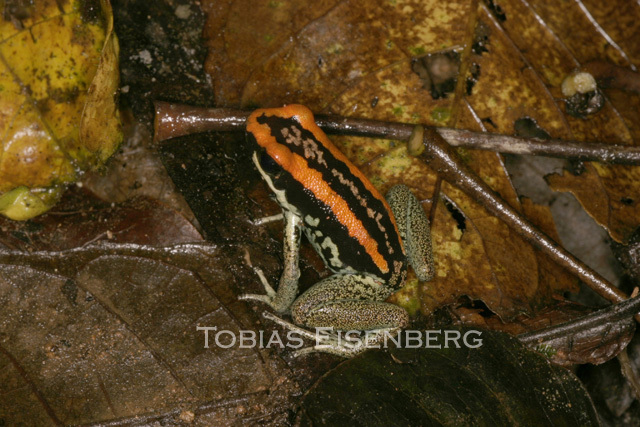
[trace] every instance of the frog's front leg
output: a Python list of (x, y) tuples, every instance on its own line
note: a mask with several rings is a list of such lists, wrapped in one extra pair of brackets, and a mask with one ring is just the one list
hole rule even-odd
[(300, 228), (301, 221), (300, 217), (289, 211), (284, 211), (284, 218), (285, 222), (283, 251), (284, 257), (284, 269), (281, 276), (277, 292), (273, 290), (260, 270), (256, 270), (267, 293), (266, 295), (250, 294), (245, 294), (239, 297), (244, 300), (252, 300), (264, 302), (274, 309), (277, 313), (287, 313), (298, 293), (298, 280), (300, 276), (300, 272), (298, 264), (301, 233)]
[(383, 301), (390, 295), (390, 290), (370, 276), (358, 274), (336, 274), (325, 279), (311, 287), (294, 302), (291, 308), (292, 317), (295, 324), (310, 328), (331, 328), (344, 331), (358, 330), (367, 331), (366, 341), (360, 341), (358, 345), (338, 340), (335, 335), (329, 336), (312, 348), (299, 351), (298, 355), (314, 351), (322, 351), (347, 357), (352, 356), (382, 342), (386, 335), (394, 336), (399, 330), (408, 325), (409, 318), (407, 313), (403, 308)]

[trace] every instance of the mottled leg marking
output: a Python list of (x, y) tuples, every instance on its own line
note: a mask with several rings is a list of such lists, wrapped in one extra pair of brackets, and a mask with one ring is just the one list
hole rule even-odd
[(434, 265), (432, 251), (432, 246), (430, 232), (430, 223), (420, 203), (407, 186), (403, 185), (396, 185), (388, 191), (386, 198), (396, 219), (399, 232), (404, 244), (408, 260), (420, 281), (430, 281), (434, 275)]
[[(390, 294), (390, 290), (377, 282), (371, 277), (359, 274), (336, 274), (322, 280), (314, 285), (296, 299), (292, 306), (291, 312), (294, 323), (309, 326), (306, 322), (312, 312), (319, 307), (325, 304), (340, 301), (354, 301), (359, 300), (384, 301)], [(351, 325), (344, 329), (354, 329)], [(338, 326), (342, 330), (342, 323)], [(333, 326), (338, 327), (335, 323)]]
[(260, 270), (255, 269), (266, 291), (266, 295), (250, 294), (241, 295), (239, 299), (246, 300), (253, 300), (263, 302), (267, 304), (279, 313), (287, 313), (291, 305), (297, 296), (298, 288), (298, 281), (300, 274), (298, 264), (300, 240), (301, 235), (299, 218), (290, 212), (285, 212), (284, 245), (283, 251), (284, 257), (284, 269), (281, 276), (277, 292), (272, 288)]
[(313, 286), (294, 302), (291, 309), (292, 317), (296, 324), (311, 328), (333, 328), (344, 331), (366, 331), (365, 340), (351, 342), (338, 338), (338, 334), (329, 334), (316, 337), (316, 346), (298, 351), (297, 355), (318, 351), (330, 353), (348, 357), (363, 351), (382, 342), (386, 335), (394, 336), (399, 330), (407, 325), (409, 320), (407, 312), (401, 307), (384, 302), (390, 292), (370, 277), (362, 275), (338, 274), (325, 279)]
[(340, 300), (325, 303), (316, 307), (306, 314), (304, 321), (294, 316), (294, 322), (312, 328), (332, 326), (340, 330), (370, 330), (403, 327), (408, 324), (408, 314), (403, 308), (396, 305), (380, 301), (348, 300)]

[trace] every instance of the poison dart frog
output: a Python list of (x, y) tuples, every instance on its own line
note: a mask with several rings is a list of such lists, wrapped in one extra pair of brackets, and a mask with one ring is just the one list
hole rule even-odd
[[(251, 159), (283, 210), (281, 214), (266, 218), (261, 223), (284, 218), (284, 268), (277, 292), (273, 290), (260, 270), (256, 269), (267, 295), (246, 294), (241, 299), (262, 301), (281, 314), (290, 313), (295, 326), (273, 315), (267, 317), (310, 338), (316, 338), (306, 328), (326, 328), (369, 331), (367, 340), (356, 345), (332, 336), (312, 347), (298, 351), (297, 355), (315, 351), (323, 351), (349, 357), (381, 342), (385, 333), (393, 335), (408, 324), (408, 314), (403, 308), (386, 302), (387, 297), (404, 284), (408, 263), (412, 266), (419, 280), (429, 281), (434, 274), (429, 222), (419, 202), (406, 186), (398, 185), (390, 189), (385, 200), (364, 175), (328, 138), (315, 122), (312, 112), (302, 105), (288, 105), (282, 108), (258, 109), (249, 116), (246, 129), (248, 139), (257, 145)], [(334, 274), (320, 281), (298, 297), (299, 266), (298, 261), (301, 231)]]

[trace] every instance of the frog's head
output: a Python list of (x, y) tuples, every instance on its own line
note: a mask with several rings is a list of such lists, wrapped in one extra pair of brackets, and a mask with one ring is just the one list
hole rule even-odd
[(308, 174), (315, 172), (309, 168), (307, 157), (298, 152), (302, 142), (301, 136), (305, 131), (302, 121), (307, 115), (313, 117), (311, 111), (303, 106), (291, 105), (277, 109), (262, 109), (254, 111), (247, 120), (247, 139), (254, 149), (252, 160), (260, 174), (276, 196), (278, 202), (284, 208), (295, 212), (299, 211), (288, 202), (287, 192), (294, 186), (300, 186)]

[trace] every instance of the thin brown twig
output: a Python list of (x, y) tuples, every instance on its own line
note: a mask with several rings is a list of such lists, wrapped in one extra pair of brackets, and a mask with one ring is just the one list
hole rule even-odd
[[(552, 139), (545, 140), (446, 128), (434, 128), (451, 146), (495, 151), (503, 153), (537, 155), (617, 164), (640, 165), (640, 147), (618, 144), (610, 144)], [(155, 142), (188, 134), (211, 131), (244, 131), (246, 118), (251, 112), (244, 110), (195, 107), (161, 102), (156, 102)], [(386, 138), (400, 140), (407, 140), (414, 128), (413, 124), (387, 122), (365, 119), (349, 118), (333, 115), (319, 115), (315, 118), (319, 126), (329, 133), (335, 133)]]
[(608, 306), (588, 315), (581, 317), (577, 319), (531, 332), (523, 333), (517, 336), (520, 341), (526, 344), (535, 344), (540, 343), (564, 336), (575, 336), (581, 331), (591, 330), (603, 325), (610, 325), (628, 318), (632, 315), (640, 310), (640, 298), (631, 298), (620, 303)]

